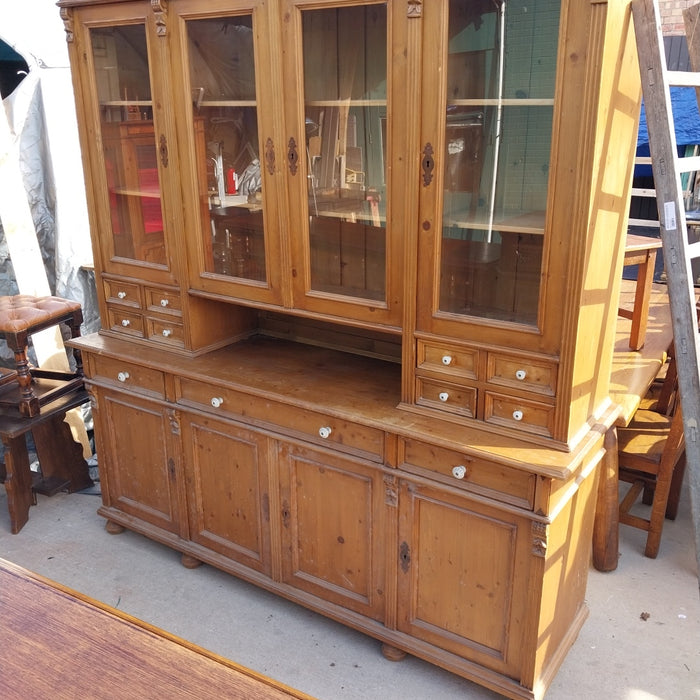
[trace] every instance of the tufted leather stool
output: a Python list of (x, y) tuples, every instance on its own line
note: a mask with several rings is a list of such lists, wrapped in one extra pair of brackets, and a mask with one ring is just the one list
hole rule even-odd
[[(14, 397), (13, 401), (22, 416), (31, 417), (38, 415), (42, 405), (83, 386), (82, 362), (79, 350), (74, 350), (76, 373), (57, 372), (30, 368), (27, 356), (28, 339), (31, 334), (65, 322), (70, 328), (72, 338), (79, 337), (82, 320), (81, 303), (53, 296), (37, 297), (29, 295), (0, 296), (0, 337), (4, 337), (9, 347), (14, 353), (16, 369), (16, 379), (19, 386), (19, 398)], [(34, 389), (34, 378), (46, 378), (51, 388), (38, 393)]]

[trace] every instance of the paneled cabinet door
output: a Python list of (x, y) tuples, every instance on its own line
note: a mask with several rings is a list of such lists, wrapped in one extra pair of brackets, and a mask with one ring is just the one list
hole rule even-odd
[(257, 571), (270, 574), (269, 505), (267, 455), (269, 442), (265, 437), (231, 423), (209, 418), (182, 414), (182, 433), (185, 452), (185, 470), (187, 485), (190, 540)]
[(313, 450), (300, 445), (283, 443), (280, 447), (280, 467), (282, 538), (284, 557), (282, 564), (284, 582), (327, 601), (383, 622), (385, 607), (385, 548), (383, 537), (387, 530), (387, 517), (382, 472), (375, 466), (339, 457), (332, 453)]
[(399, 568), (398, 573), (399, 629), (417, 638), (501, 673), (518, 678), (526, 653), (523, 649), (523, 628), (527, 614), (529, 558), (531, 554), (529, 521), (510, 512), (483, 505), (441, 489), (402, 482), (399, 495)]
[(178, 430), (175, 420), (161, 404), (126, 393), (97, 390), (97, 405), (95, 415), (99, 424), (99, 438), (102, 444), (98, 446), (104, 506), (115, 509), (177, 535), (183, 535), (184, 491), (181, 471), (179, 442), (176, 434)]
[(391, 167), (391, 134), (392, 84), (390, 63), (391, 5), (385, 2), (326, 2), (322, 4), (305, 0), (281, 0), (284, 16), (283, 26), (285, 113), (290, 226), (292, 241), (292, 275), (294, 306), (332, 316), (344, 316), (371, 323), (399, 326), (403, 262), (399, 235), (394, 234)]
[(173, 38), (173, 67), (180, 143), (184, 145), (182, 179), (191, 287), (200, 290), (252, 302), (282, 304), (283, 295), (279, 195), (284, 169), (285, 149), (278, 136), (281, 105), (279, 82), (279, 37), (270, 21), (271, 5), (260, 0), (174, 0), (169, 6)]
[(83, 150), (89, 162), (88, 196), (94, 213), (93, 230), (98, 245), (101, 271), (171, 284), (176, 280), (173, 220), (166, 214), (174, 205), (178, 186), (175, 144), (166, 95), (169, 91), (168, 73), (165, 69), (166, 40), (157, 34), (156, 23), (148, 1), (108, 6), (82, 7), (75, 11), (75, 38), (69, 45), (74, 66), (84, 68), (75, 79), (81, 117)]

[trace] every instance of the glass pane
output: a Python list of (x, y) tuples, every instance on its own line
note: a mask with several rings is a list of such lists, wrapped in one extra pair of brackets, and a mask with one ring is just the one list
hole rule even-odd
[(91, 29), (91, 40), (99, 103), (106, 178), (108, 184), (114, 256), (166, 266), (166, 254), (154, 127), (145, 28), (142, 24)]
[(374, 300), (385, 300), (386, 236), (386, 85), (387, 21), (385, 4), (303, 11), (304, 93), (306, 136), (306, 156), (308, 163), (309, 237), (312, 290)]
[(266, 281), (266, 276), (262, 181), (258, 133), (253, 29), (252, 16), (244, 16), (192, 20), (187, 24), (189, 61), (194, 130), (198, 167), (199, 192), (205, 266), (207, 272), (253, 281)]
[(446, 127), (440, 305), (443, 311), (532, 324), (536, 322), (549, 168), (560, 3), (555, 0), (510, 0), (505, 2), (450, 0)]

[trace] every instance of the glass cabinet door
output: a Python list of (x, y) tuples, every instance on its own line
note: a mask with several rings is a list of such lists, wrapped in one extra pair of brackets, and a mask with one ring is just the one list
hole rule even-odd
[(281, 107), (280, 96), (275, 94), (268, 49), (273, 40), (269, 32), (263, 2), (209, 2), (203, 14), (202, 3), (186, 0), (172, 5), (181, 19), (177, 33), (178, 51), (183, 64), (175, 69), (183, 75), (185, 87), (182, 102), (188, 112), (180, 121), (189, 130), (182, 143), (190, 143), (190, 167), (183, 177), (194, 179), (192, 190), (198, 198), (186, 207), (186, 216), (194, 215), (187, 226), (194, 244), (191, 258), (197, 261), (193, 286), (251, 300), (273, 301), (279, 296), (277, 237), (271, 179), (276, 171), (272, 113)]
[[(388, 19), (386, 2), (318, 7), (316, 3), (288, 2), (291, 15), (284, 44), (291, 49), (286, 68), (298, 75), (286, 78), (285, 85), (296, 85), (296, 99), (286, 114), (293, 135), (289, 142), (290, 176), (294, 262), (300, 269), (295, 277), (295, 306), (360, 318), (387, 309), (389, 296), (388, 261), (390, 257), (388, 143), (389, 78), (387, 69)], [(346, 309), (339, 310), (338, 301), (346, 303)]]
[[(442, 114), (436, 116), (435, 132), (442, 134), (443, 147), (440, 153), (424, 152), (424, 185), (434, 176), (435, 200), (436, 248), (438, 282), (434, 296), (432, 314), (445, 318), (471, 317), (537, 325), (544, 240), (560, 3), (556, 0), (499, 0), (484, 2), (469, 0), (448, 0), (449, 14), (445, 52), (442, 59), (446, 69)], [(435, 162), (435, 174), (425, 166)]]
[(119, 25), (91, 27), (89, 31), (89, 51), (94, 73), (94, 90), (97, 98), (99, 127), (101, 133), (102, 155), (101, 166), (107, 193), (106, 202), (101, 202), (108, 210), (100, 224), (109, 261), (105, 261), (107, 270), (116, 271), (115, 267), (137, 264), (141, 267), (168, 269), (168, 254), (163, 211), (159, 163), (161, 158), (154, 128), (154, 97), (152, 92), (147, 27), (144, 20)]

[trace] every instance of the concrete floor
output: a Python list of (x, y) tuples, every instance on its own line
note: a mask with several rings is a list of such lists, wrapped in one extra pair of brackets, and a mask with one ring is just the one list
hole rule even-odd
[[(40, 496), (27, 524), (18, 535), (10, 534), (4, 487), (0, 486), (0, 556), (309, 694), (323, 700), (437, 700), (457, 698), (484, 700), (501, 697), (472, 683), (410, 656), (398, 664), (383, 659), (376, 641), (205, 565), (191, 571), (181, 566), (179, 554), (130, 531), (114, 537), (106, 533), (103, 519), (96, 514), (100, 496), (84, 494), (59, 494), (51, 498)], [(623, 526), (621, 530), (621, 553), (618, 571), (604, 574), (591, 569), (588, 590), (590, 615), (547, 694), (547, 700), (700, 700), (700, 599), (687, 488), (678, 519), (665, 526), (659, 557), (653, 561), (642, 556), (644, 533)]]

